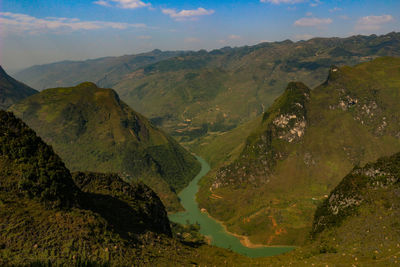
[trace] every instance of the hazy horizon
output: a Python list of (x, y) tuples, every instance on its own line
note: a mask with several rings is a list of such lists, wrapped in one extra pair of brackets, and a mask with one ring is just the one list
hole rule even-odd
[(0, 7), (0, 63), (5, 70), (12, 73), (30, 66), (68, 60), (83, 60), (111, 56), (118, 56), (143, 53), (158, 49), (165, 51), (182, 50), (218, 49), (227, 46), (233, 47), (256, 44), (267, 41), (272, 42), (289, 39), (293, 41), (305, 40), (317, 37), (346, 37), (354, 35), (386, 34), (393, 31), (400, 32), (400, 2), (392, 0), (383, 1), (369, 0), (364, 1), (336, 0), (272, 0), (220, 1), (216, 3), (210, 0), (196, 1), (163, 1), (119, 0), (51, 1), (39, 0), (33, 3), (27, 0), (2, 0)]

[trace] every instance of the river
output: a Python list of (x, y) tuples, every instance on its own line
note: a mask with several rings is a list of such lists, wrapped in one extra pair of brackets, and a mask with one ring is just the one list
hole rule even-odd
[(292, 247), (265, 247), (249, 248), (243, 245), (238, 238), (228, 233), (220, 223), (210, 217), (205, 213), (201, 212), (195, 198), (195, 196), (199, 188), (198, 183), (201, 178), (208, 173), (210, 167), (206, 161), (199, 157), (197, 158), (201, 164), (201, 170), (197, 176), (192, 180), (188, 186), (179, 193), (179, 197), (183, 206), (186, 211), (169, 215), (169, 219), (174, 222), (184, 224), (188, 222), (192, 224), (197, 222), (200, 226), (200, 233), (210, 238), (211, 240), (211, 244), (219, 247), (226, 248), (241, 254), (251, 257), (258, 257), (271, 256), (287, 252), (293, 249)]

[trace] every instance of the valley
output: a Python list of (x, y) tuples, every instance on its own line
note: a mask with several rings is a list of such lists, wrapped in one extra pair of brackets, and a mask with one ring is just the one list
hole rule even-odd
[(0, 68), (0, 266), (61, 266), (374, 266), (395, 266), (400, 264), (399, 182), (400, 164), (400, 33), (393, 32), (383, 35), (359, 35), (343, 38), (313, 38), (306, 41), (263, 42), (258, 45), (194, 51), (153, 51), (145, 53), (80, 61), (65, 61), (29, 67), (15, 74), (17, 81)]
[(191, 224), (199, 224), (200, 228), (200, 233), (206, 237), (212, 245), (219, 247), (228, 249), (241, 254), (251, 257), (260, 257), (271, 256), (284, 253), (293, 249), (290, 247), (271, 247), (260, 245), (253, 245), (245, 236), (240, 236), (227, 232), (227, 228), (222, 225), (222, 223), (215, 220), (209, 216), (206, 210), (202, 209), (200, 210), (196, 201), (196, 194), (198, 191), (198, 183), (203, 176), (207, 174), (211, 167), (202, 158), (196, 157), (202, 163), (202, 168), (200, 172), (182, 192), (178, 195), (185, 210), (185, 212), (181, 212), (169, 215), (169, 219), (174, 222), (184, 224), (190, 223)]

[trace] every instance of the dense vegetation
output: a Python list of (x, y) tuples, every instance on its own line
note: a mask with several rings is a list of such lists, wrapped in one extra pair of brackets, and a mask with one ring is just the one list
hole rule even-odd
[(0, 109), (6, 109), (13, 104), (33, 94), (37, 93), (37, 91), (22, 83), (9, 76), (0, 65)]
[[(143, 266), (156, 265), (167, 266), (171, 264), (182, 265), (202, 264), (200, 265), (244, 263), (249, 261), (244, 257), (224, 250), (203, 245), (195, 226), (186, 227), (178, 226), (178, 233), (188, 237), (185, 233), (194, 235), (188, 246), (172, 238), (167, 214), (160, 200), (154, 192), (142, 183), (127, 184), (114, 174), (89, 173), (77, 172), (72, 175), (50, 146), (46, 145), (33, 131), (11, 113), (0, 110), (0, 266), (19, 266), (23, 265), (34, 266)], [(25, 170), (38, 167), (41, 177), (31, 175), (27, 178)], [(28, 180), (35, 183), (33, 187), (26, 188), (22, 186)]]
[[(200, 204), (213, 216), (225, 222), (229, 230), (250, 237), (253, 242), (272, 244), (303, 244), (312, 226), (312, 216), (317, 207), (346, 173), (354, 167), (387, 155), (400, 151), (399, 102), (398, 89), (400, 85), (400, 60), (396, 58), (380, 58), (370, 62), (351, 67), (331, 68), (326, 82), (311, 91), (309, 100), (304, 104), (299, 100), (282, 101), (286, 93), (265, 113), (264, 119), (249, 136), (237, 158), (231, 164), (212, 171), (203, 182), (198, 196)], [(286, 110), (288, 102), (295, 110)], [(202, 151), (208, 151), (206, 144)], [(303, 110), (301, 114), (296, 111)]]
[[(188, 143), (199, 138), (229, 130), (262, 114), (283, 91), (289, 81), (301, 81), (311, 88), (323, 82), (331, 65), (354, 65), (381, 56), (400, 56), (400, 33), (390, 33), (382, 36), (354, 36), (347, 38), (316, 38), (306, 41), (293, 42), (288, 40), (282, 42), (262, 43), (257, 45), (234, 48), (227, 47), (211, 51), (186, 52), (152, 63), (132, 66), (119, 62), (108, 71), (106, 58), (88, 62), (63, 62), (33, 67), (16, 75), (17, 78), (38, 88), (46, 88), (58, 86), (67, 86), (84, 81), (92, 81), (100, 85), (114, 88), (126, 103), (149, 118), (182, 142)], [(105, 75), (113, 78), (104, 83), (98, 78)]]
[(124, 179), (130, 181), (140, 179), (153, 188), (160, 196), (170, 211), (180, 209), (176, 193), (186, 186), (199, 170), (199, 165), (195, 158), (170, 137), (152, 125), (145, 117), (129, 108), (112, 89), (100, 89), (94, 83), (83, 83), (75, 87), (47, 89), (14, 105), (10, 109), (31, 127), (47, 142), (53, 146), (55, 151), (59, 154), (70, 170), (74, 171), (119, 172)]
[[(60, 63), (32, 68), (25, 73), (29, 76), (43, 72), (41, 83), (51, 83), (63, 75), (65, 66), (87, 69), (88, 73), (75, 72), (59, 81), (73, 83), (78, 79), (99, 79), (100, 84), (114, 85), (127, 102), (150, 116), (153, 123), (161, 125), (211, 162), (214, 168), (201, 183), (199, 202), (211, 215), (224, 222), (230, 231), (250, 237), (252, 242), (273, 245), (300, 245), (294, 252), (270, 258), (250, 259), (225, 250), (208, 246), (197, 225), (170, 225), (161, 198), (169, 210), (179, 209), (176, 193), (183, 188), (198, 170), (194, 158), (172, 139), (156, 128), (141, 115), (131, 110), (112, 89), (100, 89), (92, 83), (84, 83), (72, 88), (58, 88), (46, 90), (15, 105), (11, 108), (60, 154), (63, 161), (21, 121), (9, 113), (0, 111), (0, 265), (21, 264), (129, 265), (290, 266), (392, 266), (400, 264), (400, 190), (399, 186), (400, 154), (389, 155), (400, 151), (400, 59), (385, 57), (351, 67), (341, 67), (386, 55), (399, 56), (399, 34), (391, 33), (383, 36), (355, 36), (348, 38), (321, 38), (297, 42), (266, 43), (251, 47), (227, 48), (211, 51), (163, 53), (156, 51), (142, 57), (106, 58), (93, 61)], [(312, 87), (322, 82), (329, 69), (328, 79), (313, 90), (301, 82), (290, 82), (282, 95), (272, 102), (279, 95), (287, 81), (300, 79)], [(48, 68), (60, 68), (49, 76)], [(93, 62), (99, 69), (86, 68)], [(153, 187), (160, 197), (141, 181)], [(77, 172), (71, 174), (67, 167)], [(103, 68), (110, 68), (106, 75)]]

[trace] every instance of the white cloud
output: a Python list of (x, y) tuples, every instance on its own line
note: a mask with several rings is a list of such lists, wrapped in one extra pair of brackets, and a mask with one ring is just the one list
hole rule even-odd
[(99, 0), (99, 1), (92, 2), (95, 4), (108, 7), (111, 7), (111, 4), (108, 2), (103, 0)]
[(310, 3), (311, 8), (312, 7), (315, 7), (323, 3), (319, 0), (314, 0), (314, 2)]
[(356, 26), (356, 30), (368, 31), (372, 31), (379, 30), (382, 26), (384, 24), (392, 21), (395, 19), (390, 15), (383, 15), (379, 16), (367, 16), (360, 18), (357, 22)]
[(277, 5), (282, 4), (288, 4), (292, 5), (302, 3), (309, 2), (311, 1), (310, 5), (311, 7), (315, 7), (323, 3), (319, 0), (260, 0), (261, 3), (268, 3)]
[(115, 3), (116, 7), (124, 9), (133, 9), (147, 7), (151, 7), (151, 5), (150, 3), (146, 3), (142, 1), (138, 0), (100, 0), (93, 2), (93, 3), (98, 5), (110, 7), (113, 6), (112, 3)]
[(340, 11), (343, 9), (341, 8), (336, 7), (332, 9), (329, 9), (329, 12), (333, 13), (334, 12)]
[(332, 19), (328, 18), (316, 18), (314, 17), (310, 18), (306, 17), (308, 18), (302, 18), (294, 22), (294, 25), (297, 26), (303, 26), (308, 27), (325, 25), (330, 24), (333, 22)]
[(313, 15), (312, 12), (308, 12), (307, 11), (306, 16), (312, 16)]
[(293, 4), (305, 2), (307, 0), (261, 0), (259, 1), (263, 3), (280, 4)]
[(162, 13), (168, 15), (172, 18), (179, 21), (186, 20), (194, 20), (198, 18), (199, 16), (210, 15), (214, 13), (216, 11), (212, 10), (208, 10), (201, 7), (198, 8), (193, 10), (182, 10), (178, 12), (174, 9), (162, 9)]
[(135, 24), (100, 21), (82, 21), (76, 18), (64, 18), (58, 17), (37, 18), (29, 15), (9, 12), (0, 12), (0, 25), (5, 32), (38, 34), (48, 32), (74, 31), (83, 30), (92, 30), (108, 28), (121, 30), (131, 28), (146, 28), (146, 24)]

